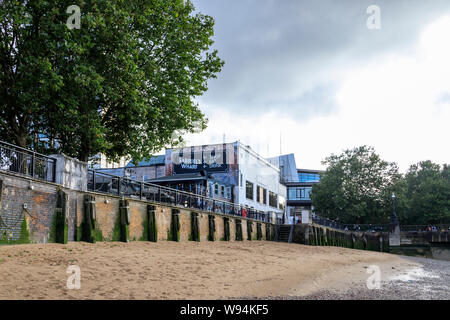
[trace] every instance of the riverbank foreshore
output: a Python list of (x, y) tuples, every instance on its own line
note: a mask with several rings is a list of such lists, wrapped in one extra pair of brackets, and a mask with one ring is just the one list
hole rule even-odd
[[(38, 300), (67, 299), (96, 299), (100, 300), (121, 299), (147, 299), (151, 300), (178, 299), (197, 299), (201, 300), (220, 299), (235, 299), (241, 297), (277, 299), (284, 298), (292, 299), (351, 298), (360, 299), (366, 297), (355, 291), (363, 288), (371, 274), (367, 271), (379, 266), (383, 281), (388, 277), (398, 277), (422, 266), (424, 261), (380, 252), (365, 251), (335, 247), (317, 247), (293, 244), (259, 241), (231, 242), (218, 241), (216, 242), (188, 242), (184, 243), (168, 242), (138, 242), (122, 243), (118, 242), (53, 244), (40, 244), (0, 246), (0, 299)], [(68, 282), (75, 284), (74, 277), (77, 267), (80, 274), (79, 289), (68, 286)], [(439, 290), (442, 297), (449, 296), (448, 286), (436, 289), (432, 285), (432, 290)], [(448, 273), (442, 272), (442, 279), (448, 283)]]

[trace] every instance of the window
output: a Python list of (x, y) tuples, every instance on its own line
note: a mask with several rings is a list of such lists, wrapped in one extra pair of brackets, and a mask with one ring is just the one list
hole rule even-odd
[(214, 191), (215, 195), (218, 195), (219, 193), (219, 186), (220, 185), (216, 184), (214, 186)]
[(269, 192), (269, 206), (276, 208), (277, 208), (277, 194), (270, 191)]
[(299, 182), (318, 182), (320, 181), (320, 177), (318, 173), (312, 173), (302, 172), (298, 172)]
[(266, 197), (267, 190), (260, 186), (257, 186), (257, 202), (264, 204), (268, 203), (267, 202), (267, 195)]
[(226, 197), (225, 190), (225, 186), (221, 186), (220, 189), (221, 187), (221, 193), (219, 194), (223, 197)]
[(291, 187), (293, 188), (288, 188), (288, 199), (291, 200), (310, 200), (310, 193), (312, 188), (310, 187), (297, 187), (295, 188)]
[(227, 199), (231, 199), (231, 187), (227, 187), (226, 190), (226, 197)]
[(252, 200), (254, 199), (254, 190), (253, 192), (254, 188), (254, 184), (248, 181), (246, 181), (246, 198)]

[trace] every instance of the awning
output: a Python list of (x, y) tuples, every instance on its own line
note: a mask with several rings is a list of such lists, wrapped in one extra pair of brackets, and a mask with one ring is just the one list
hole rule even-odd
[(192, 174), (190, 173), (188, 174), (181, 174), (169, 176), (166, 176), (155, 179), (148, 180), (145, 182), (156, 183), (170, 183), (174, 182), (191, 181), (203, 181), (207, 180), (207, 176), (203, 176), (199, 173)]

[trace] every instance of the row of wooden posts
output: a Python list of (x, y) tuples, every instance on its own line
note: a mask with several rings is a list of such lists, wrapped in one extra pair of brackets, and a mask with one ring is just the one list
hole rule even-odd
[[(92, 195), (85, 195), (84, 204), (83, 221), (79, 224), (75, 233), (75, 237), (77, 241), (94, 242), (104, 240), (97, 222), (95, 203), (95, 197)], [(53, 226), (55, 234), (55, 242), (60, 243), (67, 243), (68, 221), (67, 222), (66, 207), (67, 196), (62, 190), (58, 190), (57, 205), (55, 211), (55, 222)], [(129, 242), (129, 227), (131, 220), (131, 212), (128, 200), (122, 199), (119, 203), (119, 215), (114, 228), (112, 241), (116, 241)], [(156, 207), (153, 205), (147, 204), (147, 215), (141, 240), (157, 242), (158, 238), (158, 233)], [(208, 235), (207, 240), (216, 242), (216, 218), (223, 219), (224, 230), (223, 231), (224, 237), (219, 240), (227, 241), (231, 241), (230, 226), (231, 221), (230, 217), (208, 214)], [(167, 236), (167, 240), (172, 241), (180, 241), (180, 210), (173, 208), (171, 214), (171, 221)], [(251, 240), (254, 233), (254, 226), (255, 222), (247, 219), (235, 219), (235, 241), (244, 241), (242, 223), (246, 220), (247, 234), (247, 240)], [(191, 226), (189, 240), (194, 241), (200, 241), (200, 232), (199, 213), (192, 210), (190, 222)], [(275, 234), (274, 229), (271, 224), (266, 224), (266, 240), (275, 240)], [(262, 223), (256, 221), (256, 240), (263, 240)]]
[(364, 250), (381, 251), (389, 252), (388, 237), (388, 233), (368, 233), (364, 232), (360, 233), (339, 231), (315, 226), (309, 226), (306, 244), (317, 246), (334, 246), (358, 249)]

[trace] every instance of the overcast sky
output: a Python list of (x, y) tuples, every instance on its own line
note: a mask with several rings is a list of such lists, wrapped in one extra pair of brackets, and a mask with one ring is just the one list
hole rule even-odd
[[(227, 142), (239, 140), (265, 156), (294, 153), (298, 168), (323, 168), (321, 161), (330, 154), (365, 144), (373, 146), (385, 160), (397, 162), (403, 172), (415, 162), (429, 159), (441, 164), (450, 162), (450, 1), (378, 0), (310, 0), (192, 0), (197, 10), (215, 18), (215, 47), (226, 64), (218, 78), (210, 81), (208, 93), (198, 99), (200, 107), (209, 119), (208, 129), (201, 133), (188, 136), (188, 142), (193, 145), (223, 142), (223, 134)], [(369, 5), (378, 5), (381, 13), (381, 29), (370, 30), (367, 26)]]

